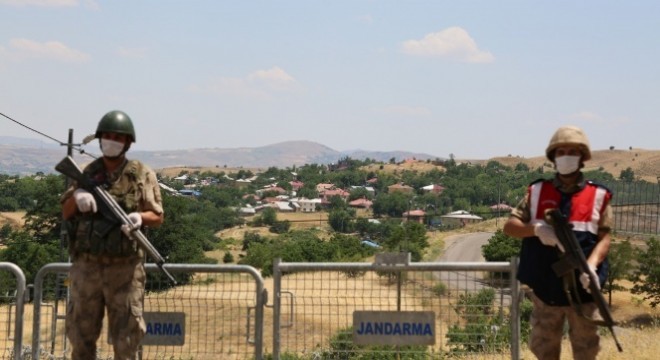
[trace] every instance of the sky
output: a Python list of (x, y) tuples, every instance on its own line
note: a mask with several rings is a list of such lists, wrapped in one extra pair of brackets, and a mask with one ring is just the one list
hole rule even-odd
[[(132, 150), (161, 150), (256, 147), (294, 140), (309, 140), (337, 150), (408, 151), (461, 159), (486, 159), (498, 156), (541, 156), (553, 132), (563, 124), (583, 127), (594, 150), (639, 148), (657, 151), (660, 133), (660, 1), (535, 1), (509, 0), (457, 1), (301, 0), (279, 1), (165, 0), (0, 0), (0, 112), (46, 135), (65, 141), (73, 128), (75, 142), (94, 132), (101, 117), (110, 110), (124, 110), (134, 121), (137, 140)], [(0, 116), (0, 135), (52, 141)], [(97, 142), (86, 145), (97, 151)]]

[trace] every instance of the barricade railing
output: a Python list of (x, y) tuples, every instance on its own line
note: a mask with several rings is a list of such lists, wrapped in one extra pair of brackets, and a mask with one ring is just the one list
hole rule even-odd
[(23, 338), (24, 308), (26, 281), (24, 273), (17, 265), (7, 262), (0, 262), (0, 274), (7, 272), (12, 273), (15, 279), (15, 286), (12, 286), (13, 282), (7, 276), (0, 276), (0, 289), (3, 293), (0, 296), (0, 316), (6, 324), (6, 328), (2, 330), (2, 334), (0, 337), (0, 352), (1, 358), (22, 359), (22, 344)]
[[(148, 278), (144, 304), (144, 314), (147, 325), (147, 333), (139, 354), (144, 359), (186, 358), (203, 359), (263, 359), (263, 349), (264, 307), (267, 296), (261, 274), (254, 267), (239, 265), (166, 264), (165, 268), (173, 274), (184, 273), (191, 275), (189, 283), (172, 287), (163, 276), (162, 284), (157, 276)], [(34, 292), (34, 318), (32, 334), (32, 358), (37, 359), (40, 354), (50, 354), (63, 359), (68, 352), (63, 325), (57, 326), (53, 335), (48, 321), (42, 321), (44, 311), (52, 300), (51, 286), (56, 275), (69, 272), (71, 263), (54, 263), (43, 266), (35, 277)], [(104, 322), (101, 338), (97, 343), (99, 358), (106, 358), (112, 354), (112, 347), (108, 344), (107, 321)], [(155, 264), (146, 264), (147, 274), (153, 274), (160, 271)], [(60, 316), (64, 314), (50, 314), (50, 316)]]
[(519, 359), (520, 353), (520, 291), (516, 276), (516, 259), (508, 262), (461, 263), (457, 262), (401, 263), (286, 263), (276, 260), (273, 269), (274, 292), (273, 327), (273, 360), (289, 356), (293, 358), (349, 358), (353, 356), (386, 359), (411, 358), (443, 358), (454, 355), (458, 356)]

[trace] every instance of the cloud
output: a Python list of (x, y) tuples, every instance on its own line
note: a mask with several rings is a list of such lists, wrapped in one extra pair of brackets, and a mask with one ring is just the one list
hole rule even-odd
[(194, 85), (188, 88), (196, 92), (209, 92), (219, 94), (262, 99), (271, 99), (275, 94), (295, 89), (298, 84), (296, 80), (284, 70), (276, 66), (266, 70), (258, 70), (253, 72), (242, 78), (236, 77), (224, 77), (210, 84), (204, 85)]
[(17, 60), (28, 59), (47, 59), (70, 63), (82, 63), (87, 62), (91, 59), (90, 55), (78, 50), (73, 49), (58, 41), (51, 41), (42, 43), (27, 39), (21, 38), (10, 39), (9, 47), (11, 49), (6, 51), (10, 58)]
[(472, 63), (489, 63), (495, 60), (494, 56), (489, 52), (480, 50), (472, 37), (463, 29), (459, 27), (451, 27), (439, 32), (428, 34), (419, 40), (407, 40), (402, 43), (402, 50), (405, 54), (417, 56), (447, 58), (463, 62)]
[(258, 70), (248, 75), (248, 80), (253, 81), (262, 81), (276, 83), (291, 83), (296, 81), (292, 77), (279, 67), (276, 66), (272, 68), (267, 70)]

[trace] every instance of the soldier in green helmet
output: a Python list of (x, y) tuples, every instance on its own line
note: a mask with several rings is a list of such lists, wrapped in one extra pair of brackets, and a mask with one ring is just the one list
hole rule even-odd
[[(115, 359), (134, 359), (147, 327), (142, 316), (146, 275), (143, 263), (143, 252), (134, 241), (125, 235), (119, 224), (103, 216), (98, 212), (96, 200), (92, 194), (74, 184), (62, 197), (63, 218), (71, 224), (69, 249), (72, 265), (69, 276), (71, 294), (66, 320), (66, 333), (72, 345), (72, 359), (96, 359), (96, 343), (100, 335), (104, 313), (107, 308), (110, 335), (112, 339)], [(105, 184), (108, 191), (122, 207), (136, 227), (156, 227), (162, 224), (164, 217), (160, 189), (154, 172), (146, 165), (136, 160), (128, 160), (125, 155), (136, 138), (132, 121), (128, 115), (121, 111), (111, 111), (104, 115), (98, 124), (95, 136), (99, 141), (103, 156), (86, 166), (83, 172), (96, 182)]]

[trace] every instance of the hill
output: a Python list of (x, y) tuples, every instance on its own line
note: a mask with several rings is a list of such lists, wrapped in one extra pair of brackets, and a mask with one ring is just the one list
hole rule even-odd
[[(656, 150), (649, 150), (632, 148), (628, 150), (592, 150), (592, 159), (586, 163), (586, 170), (595, 169), (600, 169), (611, 174), (616, 178), (620, 177), (621, 171), (626, 170), (628, 167), (632, 169), (636, 177), (654, 183), (658, 181), (657, 177), (660, 176), (660, 151)], [(519, 163), (523, 163), (533, 169), (544, 166), (551, 170), (552, 164), (543, 156), (527, 158), (510, 156), (508, 157), (497, 157), (487, 160), (466, 160), (475, 163), (481, 163), (493, 160), (512, 167)]]
[[(201, 169), (236, 168), (264, 169), (270, 167), (282, 168), (315, 163), (320, 164), (331, 164), (346, 156), (361, 160), (368, 158), (387, 163), (383, 169), (390, 171), (406, 168), (423, 171), (433, 166), (425, 161), (443, 158), (428, 154), (399, 151), (368, 151), (362, 150), (338, 151), (321, 144), (309, 141), (289, 141), (260, 147), (226, 148), (211, 148), (159, 151), (131, 151), (131, 157), (145, 162), (155, 169), (177, 168), (175, 169), (191, 168)], [(25, 175), (39, 172), (54, 173), (54, 165), (66, 155), (66, 147), (34, 140), (0, 136), (0, 173)], [(592, 160), (587, 163), (588, 169), (602, 169), (610, 173), (615, 177), (619, 177), (622, 171), (630, 167), (636, 176), (655, 183), (660, 172), (660, 150), (651, 150), (631, 148), (627, 150), (594, 150)], [(457, 162), (484, 163), (493, 160), (512, 167), (521, 162), (532, 168), (552, 166), (544, 156), (532, 157), (497, 156), (489, 159), (457, 159)], [(88, 163), (91, 157), (80, 155), (73, 155), (79, 163)], [(98, 154), (98, 150), (95, 143), (90, 143), (85, 149)], [(399, 164), (388, 164), (393, 157)], [(400, 161), (406, 159), (417, 159), (418, 161)]]
[[(434, 155), (401, 151), (366, 151), (362, 150), (338, 151), (321, 144), (309, 141), (289, 141), (280, 143), (258, 147), (228, 148), (209, 148), (157, 151), (131, 151), (129, 157), (143, 161), (155, 169), (175, 167), (207, 167), (214, 168), (231, 167), (262, 168), (275, 167), (282, 168), (315, 163), (320, 164), (331, 164), (346, 156), (357, 159), (371, 158), (380, 161), (388, 161), (392, 158), (399, 159), (411, 158), (424, 159), (436, 159)], [(19, 139), (0, 136), (0, 173), (26, 175), (38, 172), (54, 173), (53, 166), (66, 155), (66, 148), (37, 141), (19, 141)], [(89, 162), (91, 157), (74, 154), (74, 158), (81, 164)], [(84, 148), (94, 154), (100, 153), (93, 141)]]

